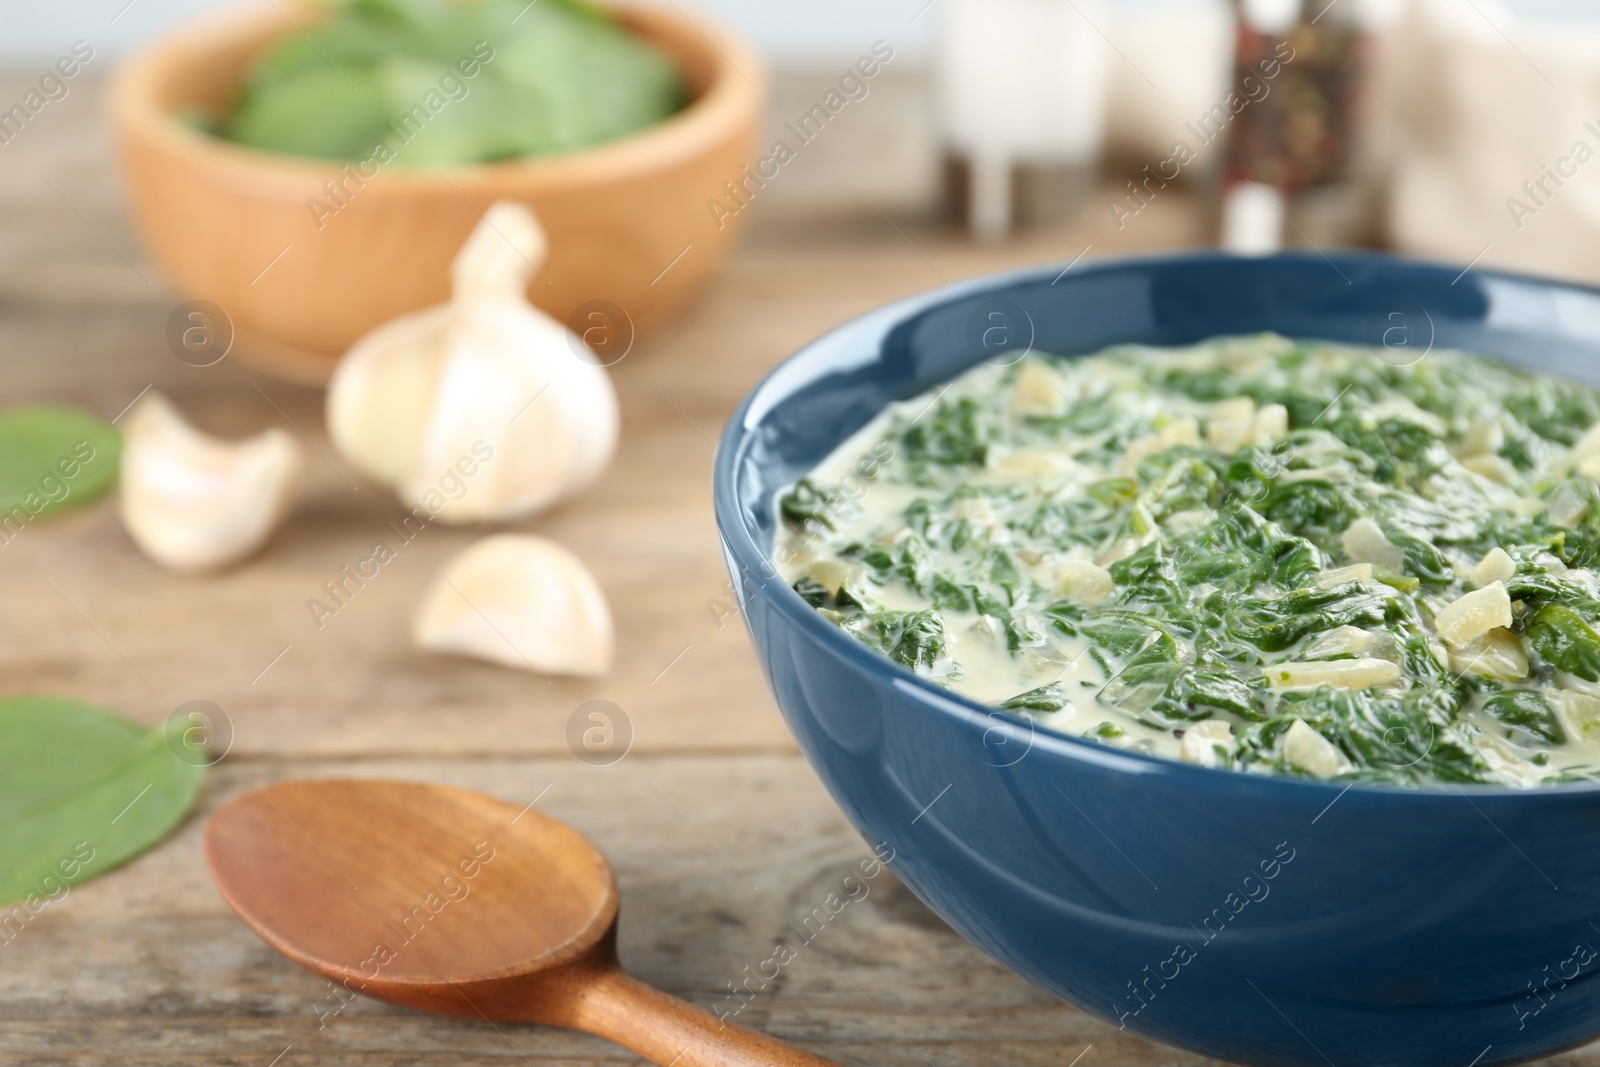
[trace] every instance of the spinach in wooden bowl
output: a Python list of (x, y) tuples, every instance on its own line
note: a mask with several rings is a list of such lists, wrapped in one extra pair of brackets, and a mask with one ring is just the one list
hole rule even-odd
[(467, 165), (571, 151), (619, 138), (664, 120), (685, 105), (687, 91), (673, 62), (652, 44), (628, 32), (600, 8), (575, 0), (342, 0), (326, 22), (286, 36), (252, 68), (237, 106), (217, 132), (235, 142), (275, 153), (358, 162), (369, 168)]

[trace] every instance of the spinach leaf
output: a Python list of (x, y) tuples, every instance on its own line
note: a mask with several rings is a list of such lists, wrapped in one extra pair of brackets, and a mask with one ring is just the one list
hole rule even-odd
[(872, 581), (880, 585), (887, 583), (896, 564), (895, 554), (885, 545), (874, 543), (865, 543), (857, 541), (846, 545), (837, 550), (837, 555), (841, 558), (861, 563), (867, 568)]
[(1025, 646), (1035, 643), (1037, 639), (1036, 635), (1025, 629), (1007, 605), (987, 592), (980, 586), (974, 586), (970, 589), (974, 609), (981, 615), (989, 616), (1000, 622), (1005, 632), (1008, 651), (1014, 653), (1018, 652)]
[(405, 167), (467, 164), (567, 151), (615, 139), (665, 119), (681, 107), (688, 95), (674, 62), (655, 45), (623, 28), (603, 10), (569, 0), (532, 4), (511, 0), (448, 3), (441, 0), (364, 0), (333, 5), (332, 17), (284, 38), (253, 64), (237, 107), (220, 125), (228, 139), (267, 151), (329, 159), (368, 160)]
[(1411, 490), (1449, 461), (1450, 457), (1441, 440), (1431, 431), (1412, 419), (1388, 417), (1374, 422), (1365, 411), (1352, 404), (1333, 417), (1321, 420), (1327, 429), (1347, 445), (1375, 460), (1374, 477), (1385, 483)]
[(1058, 682), (1054, 682), (1017, 695), (1001, 702), (998, 706), (1003, 709), (1045, 713), (1055, 712), (1072, 705), (1065, 684)]
[(1561, 744), (1568, 740), (1551, 704), (1535, 689), (1504, 689), (1486, 696), (1482, 706), (1485, 712), (1506, 725), (1521, 728), (1552, 744)]
[(792, 588), (813, 607), (820, 609), (850, 611), (854, 609), (871, 612), (881, 610), (883, 606), (858, 580), (856, 576), (847, 576), (838, 589), (832, 592), (819, 580), (809, 575), (804, 575), (795, 581)]
[(802, 478), (779, 501), (780, 513), (793, 525), (803, 528), (809, 524), (815, 523), (829, 530), (836, 530), (845, 522), (858, 518), (860, 513), (854, 501), (838, 490), (823, 490), (808, 478)]
[(1248, 505), (1241, 497), (1234, 497), (1225, 502), (1212, 522), (1185, 538), (1176, 539), (1172, 552), (1183, 584), (1205, 583), (1228, 590), (1250, 589), (1263, 582), (1290, 586), (1323, 568), (1323, 555), (1307, 538), (1291, 535)]
[(941, 572), (934, 575), (931, 596), (934, 606), (940, 610), (959, 611), (973, 611), (973, 598), (971, 588), (959, 583), (949, 576)]
[(1217, 468), (1221, 462), (1211, 454), (1188, 447), (1169, 450), (1144, 459), (1139, 465), (1140, 477), (1149, 486), (1136, 498), (1157, 522), (1162, 522), (1178, 512), (1214, 509), (1220, 499), (1221, 481)]
[(97, 498), (115, 482), (119, 468), (121, 438), (113, 427), (78, 409), (51, 405), (38, 405), (11, 409), (0, 415), (0, 541), (15, 535), (33, 516), (86, 503)]
[(1549, 501), (1558, 493), (1573, 493), (1584, 505), (1582, 515), (1571, 529), (1558, 531), (1562, 544), (1560, 555), (1569, 566), (1591, 568), (1600, 566), (1600, 487), (1584, 478), (1572, 478), (1551, 488), (1544, 498)]
[(1119, 591), (1119, 602), (1127, 604), (1159, 605), (1171, 610), (1179, 610), (1188, 601), (1188, 592), (1174, 564), (1171, 552), (1158, 540), (1142, 547), (1131, 555), (1112, 564), (1109, 569)]
[(1280, 595), (1242, 595), (1226, 611), (1227, 626), (1231, 634), (1267, 652), (1283, 651), (1309, 635), (1344, 626), (1375, 626), (1386, 622), (1390, 612), (1390, 600), (1363, 583), (1349, 582), (1329, 589), (1314, 587), (1291, 590)]
[(1135, 715), (1148, 711), (1178, 677), (1182, 669), (1180, 650), (1172, 637), (1165, 633), (1157, 633), (1154, 638), (1130, 658), (1123, 667), (1099, 692), (1098, 698), (1101, 702), (1121, 709)]
[(905, 537), (901, 543), (899, 556), (895, 564), (895, 570), (916, 593), (928, 595), (933, 569), (933, 560), (927, 543), (919, 535), (911, 534)]
[(1155, 701), (1144, 719), (1148, 724), (1162, 728), (1168, 728), (1181, 723), (1205, 720), (1225, 711), (1247, 720), (1262, 720), (1265, 716), (1259, 702), (1264, 687), (1259, 673), (1253, 682), (1242, 681), (1226, 663), (1213, 659), (1177, 676), (1167, 692)]
[(835, 602), (840, 608), (847, 609), (855, 608), (865, 611), (877, 611), (883, 609), (883, 604), (860, 583), (854, 575), (846, 578), (835, 595)]
[(1342, 484), (1307, 480), (1273, 486), (1259, 501), (1258, 507), (1265, 517), (1304, 536), (1325, 544), (1337, 544), (1337, 538), (1362, 511), (1362, 506)]
[(911, 463), (934, 464), (949, 466), (980, 466), (985, 463), (990, 446), (1000, 438), (1000, 426), (994, 412), (974, 397), (961, 397), (957, 399), (941, 399), (933, 410), (910, 424), (900, 435), (905, 456)]
[(1515, 546), (1508, 551), (1515, 562), (1516, 569), (1512, 576), (1503, 582), (1512, 601), (1520, 600), (1531, 606), (1538, 605), (1551, 601), (1566, 601), (1578, 591), (1572, 585), (1562, 582), (1545, 567), (1533, 562), (1533, 555), (1546, 550), (1544, 546)]
[(1080, 624), (1084, 620), (1085, 612), (1082, 606), (1072, 601), (1062, 600), (1053, 602), (1044, 608), (1041, 613), (1045, 620), (1066, 636), (1077, 636)]
[(1406, 570), (1421, 581), (1433, 587), (1443, 586), (1455, 581), (1456, 577), (1449, 558), (1433, 544), (1407, 529), (1389, 524), (1384, 524), (1384, 533), (1390, 541), (1402, 550)]
[(0, 699), (0, 873), (0, 902), (57, 896), (63, 888), (108, 871), (161, 841), (190, 809), (204, 776), (205, 753), (182, 747), (184, 738), (170, 739), (164, 727), (148, 729), (87, 705), (50, 697), (26, 696)]
[(1600, 635), (1572, 608), (1557, 604), (1549, 604), (1540, 608), (1526, 628), (1525, 635), (1528, 644), (1546, 662), (1558, 669), (1592, 682), (1600, 680)]
[(1112, 610), (1101, 613), (1086, 621), (1080, 627), (1081, 631), (1098, 645), (1117, 655), (1127, 655), (1143, 647), (1153, 631), (1159, 630), (1153, 620), (1133, 612)]
[(937, 537), (937, 532), (941, 524), (939, 517), (935, 512), (933, 502), (925, 497), (919, 497), (904, 509), (903, 517), (907, 526), (925, 539)]
[[(947, 655), (946, 638), (942, 619), (936, 611), (882, 611), (867, 613), (845, 621), (841, 625), (845, 631), (862, 643), (921, 674), (945, 674)], [(960, 674), (946, 675), (953, 679)]]
[(833, 601), (829, 590), (813, 577), (808, 575), (804, 575), (795, 581), (792, 588), (811, 606), (819, 609), (832, 607)]
[(1533, 432), (1544, 438), (1569, 446), (1574, 443), (1583, 430), (1600, 420), (1600, 398), (1591, 390), (1569, 388), (1562, 382), (1528, 378), (1520, 381), (1520, 387), (1509, 392), (1505, 399), (1505, 408)]

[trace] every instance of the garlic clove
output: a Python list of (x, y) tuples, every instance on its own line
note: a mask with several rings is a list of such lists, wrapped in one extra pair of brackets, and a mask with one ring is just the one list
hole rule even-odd
[[(435, 381), (429, 420), (412, 473), (398, 483), (402, 497), (414, 506), (425, 501), (444, 473), (476, 448), (494, 454), (459, 499), (447, 499), (438, 517), (453, 523), (523, 516), (550, 505), (592, 481), (610, 460), (618, 433), (616, 404), (605, 370), (573, 356), (564, 327), (522, 305), (478, 306), (469, 317), (457, 322), (451, 352)], [(551, 354), (541, 367), (526, 356), (533, 349)]]
[(1434, 630), (1446, 641), (1458, 648), (1493, 629), (1511, 627), (1513, 620), (1512, 601), (1503, 582), (1496, 580), (1476, 590), (1465, 593), (1438, 611), (1434, 619)]
[(140, 549), (162, 566), (181, 571), (200, 571), (226, 566), (258, 551), (291, 507), (303, 468), (299, 446), (287, 432), (275, 428), (242, 442), (224, 441), (193, 429), (164, 397), (151, 391), (132, 409), (125, 424), (121, 474), (121, 514), (127, 530)]
[(1346, 772), (1352, 769), (1348, 759), (1339, 748), (1302, 720), (1295, 717), (1284, 736), (1283, 752), (1287, 762), (1298, 769), (1324, 780)]
[(525, 302), (526, 285), (530, 275), (548, 254), (548, 239), (532, 211), (523, 205), (503, 200), (494, 203), (483, 216), (483, 221), (472, 232), (452, 263), (450, 273), (454, 298), (482, 298), (514, 303)]
[(327, 422), (336, 449), (365, 475), (386, 486), (397, 486), (417, 465), (442, 362), (436, 356), (448, 342), (454, 318), (449, 304), (398, 317), (369, 333), (341, 360), (327, 395)]
[(446, 565), (426, 593), (414, 621), (414, 640), (423, 648), (469, 656), (536, 673), (599, 676), (609, 672), (613, 655), (613, 623), (604, 595), (590, 572), (572, 552), (549, 540), (529, 535), (503, 534), (478, 542)]
[(531, 211), (518, 203), (498, 202), (466, 242), (452, 267), (453, 294), (450, 303), (399, 318), (365, 335), (341, 360), (329, 388), (329, 431), (340, 452), (370, 478), (397, 490), (403, 500), (448, 523), (516, 518), (552, 505), (595, 479), (610, 461), (619, 431), (616, 397), (605, 369), (574, 354), (582, 343), (569, 330), (526, 302), (525, 285), (546, 251), (546, 238)]
[(1389, 540), (1380, 527), (1370, 518), (1363, 516), (1353, 521), (1341, 536), (1341, 544), (1345, 554), (1357, 562), (1368, 563), (1379, 569), (1392, 573), (1398, 573), (1404, 564), (1403, 551)]

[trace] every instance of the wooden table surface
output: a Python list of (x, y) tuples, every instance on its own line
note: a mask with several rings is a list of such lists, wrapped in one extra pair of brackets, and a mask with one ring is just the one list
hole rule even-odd
[[(359, 998), (341, 1009), (326, 984), (277, 957), (230, 914), (203, 870), (199, 832), (209, 810), (251, 784), (297, 776), (383, 776), (445, 781), (528, 803), (579, 828), (610, 855), (622, 882), (622, 960), (637, 976), (710, 1008), (774, 949), (868, 851), (800, 757), (768, 694), (727, 590), (708, 492), (714, 441), (741, 394), (786, 354), (832, 325), (895, 297), (1006, 266), (1185, 243), (1195, 238), (1191, 206), (1174, 192), (1118, 231), (1097, 205), (1071, 225), (986, 249), (924, 218), (889, 215), (847, 197), (829, 214), (787, 212), (778, 196), (713, 287), (677, 324), (613, 368), (624, 420), (621, 452), (601, 482), (580, 499), (520, 527), (560, 540), (588, 560), (618, 619), (618, 666), (602, 681), (557, 681), (420, 652), (409, 646), (406, 621), (426, 579), (482, 530), (430, 528), (319, 629), (306, 605), (326, 581), (366, 552), (401, 506), (342, 469), (323, 431), (320, 393), (258, 376), (232, 363), (192, 369), (168, 352), (163, 333), (175, 300), (143, 256), (125, 218), (98, 116), (98, 86), (85, 80), (0, 153), (0, 401), (69, 400), (112, 418), (149, 385), (168, 393), (203, 427), (234, 436), (289, 423), (313, 445), (310, 481), (297, 512), (259, 559), (220, 577), (178, 578), (159, 571), (128, 542), (111, 501), (31, 528), (0, 549), (7, 598), (0, 612), (0, 691), (67, 694), (155, 723), (192, 698), (216, 702), (231, 720), (236, 741), (207, 783), (199, 809), (167, 844), (108, 876), (74, 889), (0, 948), (0, 1065), (75, 1063), (276, 1065), (557, 1063), (583, 1066), (637, 1061), (615, 1046), (575, 1033), (430, 1018)], [(848, 1065), (1191, 1064), (1202, 1060), (1117, 1031), (1036, 990), (971, 948), (886, 873), (817, 937), (739, 1019)], [(609, 767), (581, 763), (567, 747), (567, 722), (580, 703), (611, 700), (632, 724), (632, 751)], [(0, 78), (4, 100), (19, 97), (31, 72)]]

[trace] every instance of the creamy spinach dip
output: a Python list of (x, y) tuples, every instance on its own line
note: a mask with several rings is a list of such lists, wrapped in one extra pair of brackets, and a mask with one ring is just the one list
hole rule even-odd
[(1434, 352), (1405, 367), (1373, 349), (1263, 335), (1218, 339), (1178, 350), (1126, 345), (1084, 358), (1031, 357), (1011, 367), (981, 366), (932, 393), (890, 406), (781, 497), (777, 565), (797, 593), (851, 637), (934, 682), (1066, 734), (1202, 765), (1325, 779), (1527, 785), (1600, 776), (1600, 410), (1600, 392), (1456, 352)]

